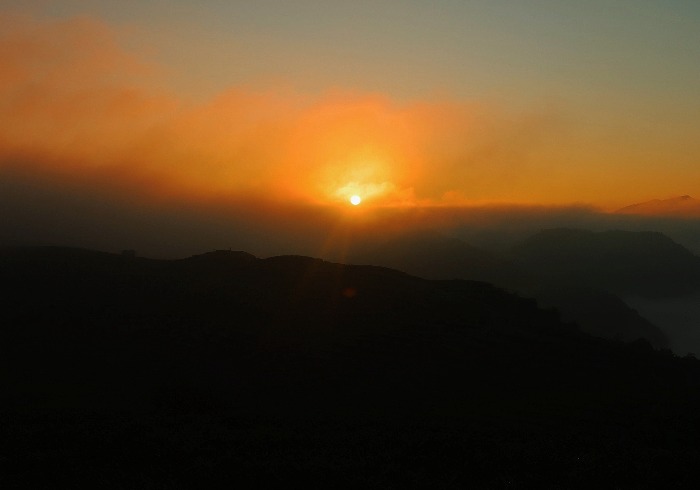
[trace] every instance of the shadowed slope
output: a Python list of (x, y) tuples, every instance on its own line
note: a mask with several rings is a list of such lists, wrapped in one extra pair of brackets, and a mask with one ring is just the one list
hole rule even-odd
[(559, 321), (555, 312), (539, 310), (533, 302), (476, 281), (429, 281), (380, 267), (342, 265), (299, 256), (259, 259), (237, 252), (218, 252), (179, 261), (154, 261), (72, 249), (2, 250), (0, 260), (5, 306), (0, 312), (3, 345), (12, 346), (2, 371), (3, 458), (16, 478), (33, 486), (89, 484), (117, 487), (184, 487), (218, 482), (275, 485), (338, 482), (377, 489), (395, 485), (499, 488), (505, 478), (532, 487), (555, 481), (566, 487), (668, 483), (670, 477), (691, 477), (697, 446), (700, 370), (696, 361), (653, 351), (644, 341), (629, 345), (592, 338)]
[(351, 263), (365, 263), (394, 268), (428, 279), (464, 279), (485, 281), (501, 285), (513, 285), (525, 282), (526, 276), (515, 265), (484, 250), (472, 246), (457, 238), (447, 237), (436, 232), (421, 231), (399, 236), (379, 244), (369, 245), (351, 255)]
[[(631, 341), (642, 337), (648, 340), (656, 347), (667, 347), (667, 339), (659, 329), (630, 308), (620, 299), (610, 293), (596, 289), (580, 278), (554, 274), (550, 271), (508, 261), (486, 251), (472, 246), (458, 239), (443, 236), (435, 232), (421, 232), (399, 236), (380, 245), (368, 246), (350, 257), (354, 263), (370, 263), (399, 269), (423, 277), (433, 279), (450, 279), (483, 280), (536, 299), (542, 306), (558, 309), (567, 321), (576, 322), (584, 331), (601, 337)], [(557, 244), (546, 243), (544, 248), (548, 251)]]
[(582, 230), (554, 229), (540, 232), (516, 247), (512, 252), (516, 262), (527, 270), (563, 283), (588, 285), (618, 294), (632, 294), (649, 297), (661, 297), (685, 294), (700, 289), (700, 259), (661, 233), (613, 231), (595, 233)]

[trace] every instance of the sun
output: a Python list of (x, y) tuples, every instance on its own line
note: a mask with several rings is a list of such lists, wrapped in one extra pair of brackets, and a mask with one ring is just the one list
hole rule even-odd
[(356, 206), (360, 204), (362, 200), (360, 196), (356, 195), (352, 195), (349, 200), (352, 205)]

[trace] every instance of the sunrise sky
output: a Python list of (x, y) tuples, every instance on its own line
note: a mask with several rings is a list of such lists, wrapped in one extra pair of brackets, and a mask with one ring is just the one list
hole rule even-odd
[(634, 202), (698, 193), (700, 178), (700, 3), (694, 0), (538, 0), (336, 1), (332, 0), (256, 1), (193, 0), (149, 1), (0, 1), (0, 175), (37, 179), (48, 185), (92, 189), (138, 202), (265, 201), (269, 206), (296, 204), (349, 207), (350, 195), (362, 197), (360, 208), (403, 206), (465, 206), (498, 203), (551, 205), (588, 204), (608, 211)]

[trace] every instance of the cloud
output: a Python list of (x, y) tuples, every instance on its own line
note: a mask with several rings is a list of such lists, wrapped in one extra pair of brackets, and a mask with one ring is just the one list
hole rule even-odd
[(515, 116), (483, 104), (446, 100), (396, 102), (390, 96), (330, 88), (321, 94), (307, 94), (286, 88), (261, 89), (248, 85), (234, 86), (204, 103), (192, 103), (187, 96), (175, 94), (159, 76), (162, 71), (155, 63), (137, 57), (120, 47), (118, 32), (96, 18), (80, 17), (61, 20), (38, 20), (28, 16), (3, 14), (0, 19), (0, 172), (21, 163), (24, 172), (51, 177), (57, 184), (94, 186), (131, 200), (150, 202), (190, 200), (196, 202), (248, 199), (328, 205), (346, 201), (350, 194), (362, 194), (366, 205), (436, 205), (447, 195), (447, 203), (469, 202), (530, 200), (535, 191), (532, 153), (541, 145), (541, 134), (553, 131), (548, 116)]

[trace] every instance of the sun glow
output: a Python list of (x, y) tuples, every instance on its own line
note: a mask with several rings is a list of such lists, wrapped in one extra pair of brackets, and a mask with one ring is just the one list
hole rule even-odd
[[(386, 181), (378, 183), (366, 180), (356, 180), (348, 180), (346, 184), (335, 188), (337, 189), (328, 195), (337, 202), (349, 202), (355, 206), (371, 201), (373, 205), (390, 203), (397, 192), (395, 186), (391, 183)], [(333, 189), (333, 186), (328, 187)]]

